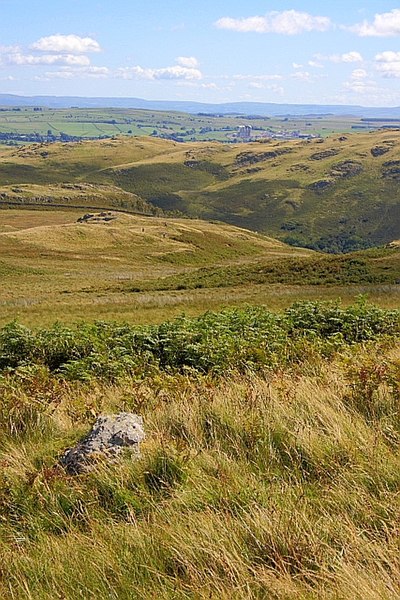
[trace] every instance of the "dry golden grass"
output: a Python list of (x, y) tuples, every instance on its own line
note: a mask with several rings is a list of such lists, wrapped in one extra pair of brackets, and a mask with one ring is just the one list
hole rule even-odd
[[(198, 599), (395, 600), (400, 598), (399, 523), (399, 444), (398, 383), (390, 374), (399, 369), (399, 347), (371, 346), (349, 350), (330, 362), (316, 356), (293, 369), (261, 377), (252, 375), (217, 380), (160, 374), (141, 382), (128, 380), (112, 386), (94, 382), (89, 386), (65, 383), (38, 372), (1, 380), (2, 392), (16, 406), (12, 419), (18, 419), (17, 410), (32, 408), (35, 420), (9, 435), (7, 422), (2, 422), (0, 514), (1, 595), (5, 600), (90, 599)], [(147, 435), (140, 460), (132, 464), (128, 459), (113, 467), (100, 466), (93, 474), (70, 478), (54, 466), (61, 451), (86, 430), (99, 411), (135, 410), (143, 414)], [(378, 374), (378, 379), (365, 380), (365, 372)]]
[(399, 292), (396, 285), (360, 285), (344, 286), (273, 284), (255, 284), (245, 281), (224, 287), (133, 292), (136, 282), (156, 281), (168, 276), (195, 273), (199, 267), (218, 266), (225, 267), (264, 264), (276, 260), (313, 256), (313, 251), (286, 246), (279, 241), (227, 225), (196, 220), (144, 217), (115, 213), (118, 217), (111, 222), (76, 223), (83, 211), (1, 210), (0, 255), (0, 324), (16, 318), (28, 325), (45, 325), (58, 320), (66, 322), (102, 319), (143, 323), (158, 322), (184, 312), (193, 315), (227, 306), (238, 306), (246, 304), (264, 304), (275, 310), (287, 307), (296, 300), (342, 298), (345, 304), (352, 303), (358, 294), (368, 294), (372, 302), (388, 308), (399, 306)]

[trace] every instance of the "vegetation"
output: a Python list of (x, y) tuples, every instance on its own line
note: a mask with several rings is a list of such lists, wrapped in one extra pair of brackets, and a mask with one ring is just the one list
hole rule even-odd
[(310, 140), (283, 140), (265, 139), (259, 142), (230, 144), (190, 142), (186, 144), (150, 137), (132, 138), (124, 136), (113, 139), (65, 144), (36, 144), (15, 148), (4, 148), (0, 153), (0, 203), (4, 206), (29, 203), (44, 206), (80, 206), (119, 209), (150, 214), (161, 210), (171, 214), (225, 222), (276, 237), (290, 244), (335, 253), (349, 252), (386, 244), (400, 237), (400, 226), (398, 204), (398, 155), (400, 140), (399, 130), (381, 130), (372, 132)]
[[(199, 319), (181, 319), (146, 329), (101, 324), (75, 329), (59, 326), (33, 332), (13, 322), (1, 330), (0, 423), (1, 446), (0, 543), (2, 560), (0, 584), (1, 598), (144, 598), (299, 598), (390, 599), (399, 597), (398, 525), (399, 513), (399, 381), (398, 312), (380, 310), (361, 302), (347, 309), (331, 304), (308, 303), (297, 305), (278, 316), (258, 307), (205, 315)], [(93, 473), (69, 477), (57, 463), (61, 453), (86, 431), (100, 411), (134, 410), (143, 414), (147, 436), (139, 461), (127, 458), (117, 465), (100, 464)]]
[(141, 375), (154, 368), (175, 372), (188, 369), (204, 373), (224, 372), (229, 369), (245, 370), (252, 368), (271, 367), (295, 360), (298, 352), (304, 352), (304, 343), (314, 345), (323, 353), (344, 345), (367, 340), (386, 333), (396, 334), (400, 328), (399, 313), (366, 306), (362, 300), (357, 305), (344, 309), (334, 304), (325, 306), (317, 303), (296, 304), (281, 316), (260, 307), (206, 314), (194, 319), (182, 317), (174, 321), (138, 329), (128, 325), (112, 325), (100, 322), (74, 330), (58, 325), (48, 330), (41, 330), (35, 334), (25, 327), (12, 322), (0, 330), (0, 370), (7, 370), (33, 364), (45, 366), (52, 372), (61, 373), (70, 378), (86, 378), (91, 376), (115, 378), (122, 374)]
[[(228, 145), (127, 137), (93, 142), (36, 144), (0, 151), (0, 436), (0, 597), (9, 600), (166, 599), (385, 600), (400, 599), (399, 523), (400, 363), (398, 160), (399, 133), (394, 130), (314, 141)], [(71, 476), (60, 466), (59, 457), (88, 431), (100, 412), (136, 411), (143, 417), (147, 436), (138, 461), (125, 456), (120, 463), (99, 462), (93, 472)], [(302, 247), (294, 247), (262, 234), (268, 231)], [(231, 225), (186, 217), (217, 218)]]
[[(297, 300), (327, 300), (341, 297), (346, 304), (352, 303), (358, 294), (367, 294), (372, 301), (386, 308), (398, 307), (399, 247), (373, 249), (344, 256), (327, 256), (305, 249), (291, 247), (265, 236), (224, 224), (185, 219), (136, 216), (113, 211), (87, 213), (77, 209), (43, 210), (37, 206), (35, 210), (8, 209), (1, 211), (0, 238), (0, 274), (3, 284), (0, 289), (0, 325), (16, 318), (27, 326), (48, 326), (57, 319), (67, 324), (78, 321), (113, 320), (135, 323), (158, 323), (181, 314), (197, 315), (206, 311), (249, 304), (263, 304), (276, 311), (282, 310)], [(83, 219), (85, 214), (94, 215)]]
[(239, 266), (227, 267), (203, 267), (181, 275), (166, 277), (126, 286), (128, 290), (135, 292), (154, 290), (184, 290), (204, 288), (232, 287), (236, 285), (284, 284), (302, 286), (308, 285), (323, 286), (330, 286), (362, 284), (397, 284), (400, 280), (400, 267), (399, 252), (397, 247), (370, 250), (366, 252), (349, 254), (343, 257), (320, 256), (314, 255), (303, 257), (291, 256), (278, 259), (271, 257), (268, 262), (259, 261)]

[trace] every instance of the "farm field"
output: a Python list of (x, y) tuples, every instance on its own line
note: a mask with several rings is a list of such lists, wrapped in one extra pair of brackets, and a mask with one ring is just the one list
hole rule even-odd
[(1, 134), (12, 134), (18, 142), (24, 142), (23, 136), (35, 135), (58, 138), (62, 135), (83, 138), (92, 138), (111, 137), (116, 135), (139, 136), (154, 135), (164, 137), (173, 137), (181, 141), (206, 141), (214, 140), (232, 143), (240, 125), (252, 125), (252, 138), (271, 135), (293, 137), (298, 134), (325, 137), (329, 134), (376, 129), (379, 124), (383, 126), (389, 123), (383, 120), (379, 123), (351, 116), (320, 115), (268, 117), (263, 116), (234, 114), (230, 115), (196, 114), (135, 109), (95, 109), (72, 108), (68, 109), (32, 108), (27, 107), (5, 108), (0, 109), (0, 142), (9, 143), (13, 137), (1, 139)]

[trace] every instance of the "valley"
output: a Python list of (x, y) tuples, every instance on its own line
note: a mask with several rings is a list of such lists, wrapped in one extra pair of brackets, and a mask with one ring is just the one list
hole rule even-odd
[[(393, 130), (341, 135), (319, 140), (229, 144), (173, 141), (142, 137), (2, 147), (0, 158), (0, 596), (8, 600), (197, 598), (296, 599), (391, 600), (398, 597), (399, 447), (400, 348), (399, 341), (400, 226), (398, 176), (400, 132)], [(87, 472), (73, 473), (64, 468), (61, 457), (88, 434), (98, 416), (134, 413), (143, 419), (145, 438), (134, 461), (126, 448), (117, 461), (99, 452)]]
[(400, 238), (399, 193), (399, 160), (400, 134), (398, 130), (383, 130), (375, 132), (340, 135), (324, 139), (296, 141), (269, 141), (228, 145), (217, 143), (180, 143), (150, 138), (118, 138), (110, 140), (79, 142), (72, 144), (33, 144), (16, 149), (6, 148), (0, 152), (0, 206), (33, 205), (64, 207), (73, 206), (112, 209), (149, 214), (162, 214), (221, 221), (277, 238), (294, 246), (303, 246), (332, 253), (353, 251), (386, 244)]

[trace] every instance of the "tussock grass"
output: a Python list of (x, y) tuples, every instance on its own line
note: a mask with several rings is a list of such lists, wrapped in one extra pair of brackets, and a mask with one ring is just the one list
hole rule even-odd
[[(0, 555), (0, 594), (5, 599), (151, 598), (346, 599), (400, 598), (399, 532), (400, 350), (396, 337), (375, 335), (374, 339), (337, 345), (328, 352), (316, 339), (272, 369), (259, 371), (231, 369), (216, 375), (156, 369), (141, 378), (122, 375), (112, 383), (102, 376), (89, 382), (69, 381), (45, 367), (31, 363), (3, 371), (0, 380), (1, 407), (0, 422)], [(56, 465), (61, 452), (81, 437), (100, 411), (136, 411), (143, 416), (147, 433), (140, 460), (133, 462), (127, 457), (111, 467), (100, 463), (93, 473), (72, 477)], [(306, 306), (291, 312), (292, 327), (320, 330), (319, 336), (331, 335), (334, 312), (330, 321), (316, 307)], [(361, 340), (359, 328), (351, 334)]]

